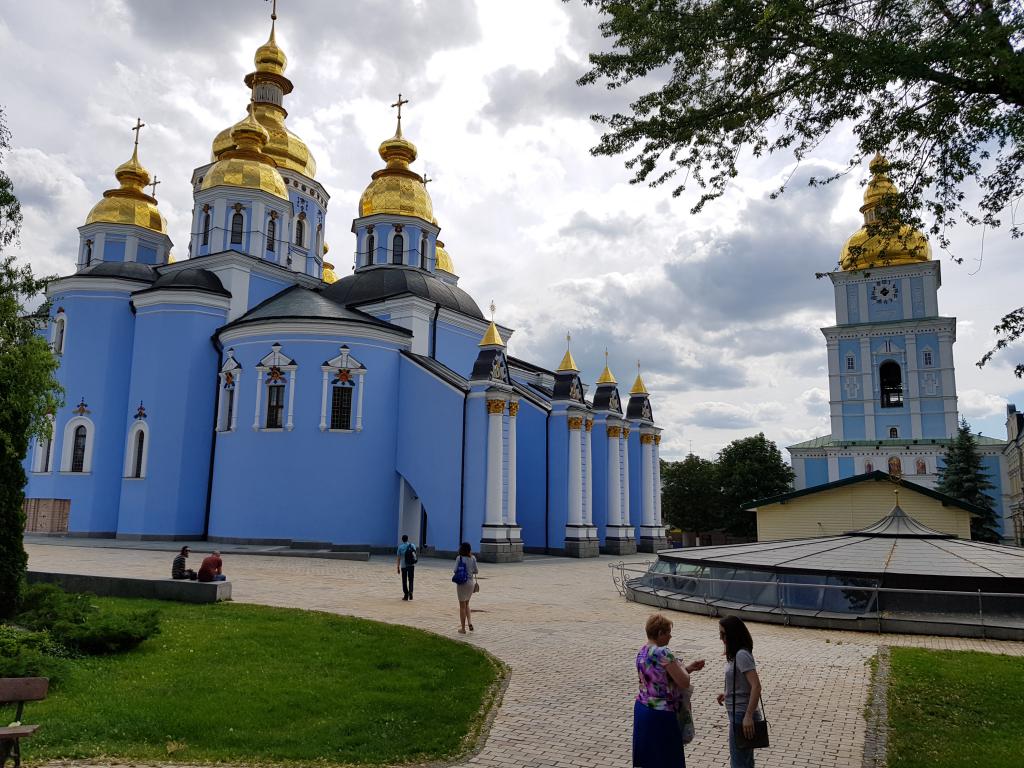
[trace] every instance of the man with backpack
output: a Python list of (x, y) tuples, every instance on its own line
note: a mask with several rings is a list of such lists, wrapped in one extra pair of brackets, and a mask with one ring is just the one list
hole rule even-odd
[(396, 571), (401, 572), (403, 592), (403, 600), (411, 601), (413, 597), (414, 573), (416, 563), (418, 559), (416, 548), (409, 540), (408, 535), (402, 534), (402, 541), (397, 550)]

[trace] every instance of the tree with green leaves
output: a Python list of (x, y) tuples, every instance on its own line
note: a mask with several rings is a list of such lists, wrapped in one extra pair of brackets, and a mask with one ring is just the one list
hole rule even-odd
[(995, 500), (987, 493), (994, 487), (984, 466), (973, 434), (967, 421), (962, 417), (957, 433), (945, 456), (943, 466), (939, 468), (936, 490), (985, 510), (984, 514), (971, 520), (971, 539), (989, 542), (998, 542), (1000, 525), (995, 508)]
[(4, 156), (9, 147), (10, 137), (0, 109), (0, 617), (9, 616), (16, 610), (23, 585), (27, 559), (23, 544), (25, 518), (23, 509), (26, 478), (23, 466), (31, 439), (49, 434), (50, 426), (48, 417), (62, 404), (61, 388), (55, 378), (57, 362), (44, 338), (37, 333), (36, 318), (27, 314), (26, 303), (43, 291), (45, 281), (34, 278), (30, 266), (17, 264), (13, 255), (3, 253), (17, 241), (23, 216), (11, 180), (3, 167)]
[[(612, 43), (610, 50), (590, 55), (591, 70), (580, 79), (581, 86), (602, 82), (612, 89), (634, 86), (644, 90), (623, 113), (593, 116), (605, 129), (594, 155), (625, 155), (635, 183), (672, 184), (675, 196), (693, 184), (702, 192), (692, 211), (721, 196), (738, 173), (741, 158), (783, 152), (800, 161), (809, 156), (826, 137), (852, 126), (858, 146), (833, 175), (810, 179), (812, 184), (827, 183), (845, 175), (879, 150), (887, 155), (890, 176), (902, 192), (887, 195), (870, 235), (896, 236), (901, 221), (930, 231), (942, 248), (948, 247), (947, 230), (961, 219), (991, 228), (1007, 223), (1013, 237), (1024, 235), (1024, 214), (1016, 211), (1024, 190), (1024, 2), (1008, 0), (582, 0), (602, 12), (601, 34)], [(1007, 314), (995, 329), (1001, 338), (993, 353), (1024, 333), (1024, 307)], [(969, 183), (980, 190), (976, 203), (965, 198)]]
[(717, 471), (723, 496), (723, 527), (734, 535), (752, 538), (756, 537), (756, 517), (754, 513), (744, 510), (744, 506), (752, 500), (770, 497), (790, 491), (795, 475), (791, 468), (785, 461), (777, 445), (762, 433), (733, 441), (718, 454)]
[(703, 533), (721, 528), (723, 500), (715, 462), (690, 454), (683, 461), (662, 463), (662, 501), (665, 518), (669, 524), (686, 532), (699, 536)]

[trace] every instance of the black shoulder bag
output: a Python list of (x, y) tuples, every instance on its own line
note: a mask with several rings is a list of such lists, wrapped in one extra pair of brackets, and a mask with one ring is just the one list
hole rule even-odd
[(737, 746), (746, 749), (754, 749), (770, 747), (769, 740), (768, 725), (762, 695), (759, 699), (763, 720), (753, 722), (755, 731), (753, 739), (747, 739), (744, 734), (742, 724), (736, 724), (736, 657), (732, 659), (733, 667), (733, 689), (732, 726), (735, 730), (734, 736)]

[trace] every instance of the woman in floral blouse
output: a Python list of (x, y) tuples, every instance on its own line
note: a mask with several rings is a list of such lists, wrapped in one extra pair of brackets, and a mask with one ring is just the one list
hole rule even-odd
[(636, 663), (640, 687), (634, 705), (633, 768), (685, 768), (682, 735), (678, 720), (678, 712), (683, 703), (683, 690), (690, 687), (690, 673), (703, 669), (706, 663), (702, 658), (684, 666), (668, 647), (671, 637), (672, 623), (661, 614), (654, 614), (647, 620), (645, 628), (648, 642), (637, 652)]

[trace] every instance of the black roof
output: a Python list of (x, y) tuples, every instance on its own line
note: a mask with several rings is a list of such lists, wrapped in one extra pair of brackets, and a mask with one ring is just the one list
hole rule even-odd
[(350, 309), (324, 295), (321, 289), (308, 289), (298, 285), (294, 285), (258, 304), (236, 320), (226, 325), (222, 330), (255, 321), (275, 319), (309, 319), (342, 320), (377, 326), (407, 335), (413, 335), (410, 330), (380, 320), (356, 309)]
[(447, 284), (426, 271), (407, 267), (375, 267), (342, 278), (324, 289), (324, 295), (334, 301), (347, 306), (359, 305), (401, 295), (410, 294), (421, 297), (441, 306), (483, 320), (483, 314), (474, 300), (466, 292), (454, 285)]
[(68, 277), (96, 277), (119, 278), (148, 282), (153, 282), (158, 276), (153, 266), (137, 262), (105, 261), (90, 265), (77, 273)]
[(219, 278), (211, 271), (201, 268), (188, 268), (161, 274), (147, 291), (167, 289), (198, 290), (226, 296), (232, 295), (224, 287)]
[(909, 481), (904, 477), (896, 478), (881, 470), (875, 470), (871, 472), (853, 476), (829, 483), (814, 486), (752, 501), (743, 505), (743, 509), (747, 511), (763, 506), (776, 503), (783, 503), (791, 499), (867, 481), (889, 481), (896, 485), (930, 497), (940, 501), (945, 506), (952, 505), (965, 510), (976, 516), (985, 513), (983, 509), (940, 492)]
[(403, 350), (401, 354), (430, 372), (439, 378), (464, 392), (468, 392), (470, 388), (467, 380), (463, 377), (438, 361), (436, 359)]
[(520, 368), (527, 371), (554, 376), (555, 372), (549, 369), (539, 366), (517, 357), (511, 356), (507, 356), (507, 360), (510, 367), (516, 368)]

